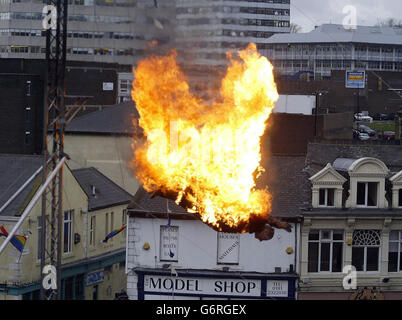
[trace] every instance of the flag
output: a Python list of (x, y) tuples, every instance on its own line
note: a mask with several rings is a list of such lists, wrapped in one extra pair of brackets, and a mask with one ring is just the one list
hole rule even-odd
[(105, 238), (102, 242), (106, 243), (109, 239), (113, 237), (122, 231), (126, 228), (126, 225), (124, 225), (118, 229), (116, 229), (110, 232)]
[[(14, 235), (11, 239), (10, 241), (15, 248), (22, 253), (23, 250), (27, 239), (25, 236), (18, 235)], [(8, 237), (8, 233), (4, 227), (5, 226), (1, 226), (0, 229), (1, 233), (0, 234), (0, 236)]]

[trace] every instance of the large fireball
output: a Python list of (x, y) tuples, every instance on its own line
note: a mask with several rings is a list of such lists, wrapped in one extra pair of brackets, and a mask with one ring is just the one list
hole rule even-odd
[(257, 191), (255, 181), (262, 170), (261, 165), (260, 138), (264, 134), (266, 123), (278, 98), (277, 90), (273, 75), (271, 63), (258, 53), (254, 44), (250, 44), (246, 49), (238, 52), (238, 57), (234, 58), (231, 54), (227, 55), (231, 62), (221, 83), (220, 94), (212, 103), (201, 100), (192, 94), (185, 76), (176, 63), (177, 54), (174, 50), (168, 56), (153, 56), (140, 61), (134, 73), (132, 96), (140, 116), (139, 123), (146, 138), (145, 143), (133, 142), (134, 157), (132, 165), (135, 169), (136, 176), (148, 192), (158, 192), (168, 197), (173, 197), (177, 204), (184, 206), (188, 211), (199, 215), (202, 220), (216, 230), (228, 232), (254, 232), (255, 224), (264, 225), (271, 211), (271, 198), (267, 189)]

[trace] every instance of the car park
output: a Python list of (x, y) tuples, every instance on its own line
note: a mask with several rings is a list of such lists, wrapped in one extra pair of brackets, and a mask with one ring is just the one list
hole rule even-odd
[(364, 141), (366, 141), (370, 139), (370, 137), (367, 133), (359, 132), (358, 139)]
[(365, 121), (372, 122), (373, 120), (373, 118), (367, 115), (365, 115), (361, 113), (358, 113), (354, 115), (355, 120), (358, 121)]
[(384, 139), (382, 140), (392, 141), (390, 140), (395, 140), (395, 132), (391, 131), (384, 131), (383, 133), (379, 134), (379, 138)]
[(362, 133), (366, 133), (370, 136), (374, 136), (376, 135), (376, 131), (367, 126), (363, 125), (359, 125), (357, 130)]
[(373, 120), (379, 121), (388, 120), (388, 115), (383, 113), (377, 113), (372, 116)]

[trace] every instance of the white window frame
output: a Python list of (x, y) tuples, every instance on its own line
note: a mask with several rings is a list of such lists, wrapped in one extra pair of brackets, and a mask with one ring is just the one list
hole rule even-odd
[(41, 239), (43, 235), (42, 234), (42, 216), (38, 216), (37, 221), (38, 224), (37, 229), (38, 242), (37, 243), (37, 260), (39, 260), (41, 259), (42, 243), (42, 239)]
[[(356, 207), (361, 208), (378, 208), (379, 206), (379, 191), (380, 183), (377, 181), (357, 181), (356, 186)], [(368, 206), (368, 189), (369, 183), (375, 183), (377, 186), (377, 194), (376, 205), (374, 206)], [(359, 183), (365, 184), (365, 203), (364, 205), (360, 204), (358, 204), (358, 187)]]
[[(336, 199), (336, 188), (319, 188), (318, 205), (318, 207), (329, 208), (333, 208), (335, 207)], [(333, 190), (333, 204), (332, 206), (328, 205), (328, 190), (331, 189)], [(325, 190), (325, 198), (324, 203), (326, 204), (322, 205), (320, 203), (320, 192), (321, 190)]]
[[(69, 211), (65, 211), (63, 215), (63, 253), (66, 254), (71, 253), (72, 251), (73, 231), (73, 216), (74, 210), (67, 210)], [(66, 248), (64, 245), (65, 241), (64, 240), (66, 236), (64, 232), (65, 231), (65, 227), (66, 223), (68, 226), (68, 232), (69, 234), (67, 240), (68, 240), (67, 251)], [(67, 219), (65, 219), (65, 214), (69, 215)]]
[[(398, 252), (397, 258), (398, 256), (397, 265), (397, 271), (388, 271), (391, 273), (398, 273), (402, 272), (402, 270), (400, 267), (400, 259), (401, 259), (400, 255), (402, 251), (402, 230), (391, 230), (390, 233), (393, 232), (398, 232), (398, 240), (391, 240), (391, 236), (389, 239), (389, 244), (393, 243), (397, 243), (398, 245), (398, 249), (397, 254)], [(388, 254), (390, 251), (391, 250), (388, 250)], [(389, 247), (390, 249), (390, 244)]]
[(90, 219), (90, 227), (89, 234), (90, 246), (95, 246), (96, 228), (96, 216), (91, 216)]
[(397, 206), (398, 208), (402, 208), (402, 205), (401, 206), (400, 203), (402, 204), (402, 189), (401, 187), (399, 190), (398, 188), (398, 195), (397, 193), (398, 199)]
[[(380, 272), (381, 272), (381, 240), (382, 242), (381, 235), (381, 231), (379, 230), (367, 230), (368, 231), (378, 231), (378, 233), (380, 240), (380, 244), (378, 245), (373, 246), (365, 245), (356, 245), (352, 244), (352, 262), (353, 260), (353, 248), (355, 247), (359, 248), (363, 247), (364, 249), (364, 253), (363, 270), (361, 271), (355, 270), (359, 273), (372, 274), (376, 274)], [(378, 270), (374, 271), (367, 271), (367, 249), (368, 247), (373, 248), (378, 248)], [(362, 230), (362, 231), (366, 231), (366, 230)], [(359, 230), (354, 230), (357, 231)]]
[[(342, 268), (340, 268), (343, 269), (345, 256), (345, 248), (344, 244), (345, 234), (344, 230), (338, 229), (340, 230), (334, 229), (329, 230), (327, 229), (313, 229), (309, 231), (311, 232), (314, 231), (318, 231), (319, 235), (319, 239), (317, 240), (308, 240), (308, 245), (307, 250), (309, 250), (309, 244), (312, 243), (318, 243), (318, 271), (316, 272), (309, 272), (308, 270), (308, 273), (313, 274), (318, 274), (318, 273), (322, 274), (326, 273), (327, 274), (337, 274), (342, 273), (342, 270), (338, 272), (333, 272), (332, 270), (333, 248), (333, 243), (342, 243)], [(323, 243), (330, 243), (330, 253), (329, 270), (321, 271), (321, 244)], [(333, 235), (334, 231), (342, 231), (343, 235), (342, 240), (333, 240)], [(330, 239), (322, 239), (322, 233), (325, 232), (330, 232)]]

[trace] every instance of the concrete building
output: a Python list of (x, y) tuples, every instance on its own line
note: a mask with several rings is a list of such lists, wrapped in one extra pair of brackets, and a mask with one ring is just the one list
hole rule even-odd
[[(66, 164), (63, 171), (64, 193), (63, 197), (62, 268), (62, 299), (70, 300), (114, 299), (115, 294), (126, 288), (125, 267), (125, 231), (106, 241), (102, 242), (111, 231), (119, 228), (126, 223), (125, 209), (131, 200), (131, 196), (95, 169), (89, 168), (71, 171)], [(18, 230), (16, 234), (28, 237), (22, 252), (18, 250), (10, 243), (5, 249), (0, 258), (0, 299), (9, 300), (39, 300), (40, 280), (41, 230), (41, 201), (38, 201), (29, 215)], [(35, 172), (42, 164), (42, 156), (0, 155), (0, 178), (0, 223), (9, 233), (19, 219), (21, 214), (40, 186), (41, 175), (36, 176), (21, 192), (14, 200), (7, 204), (6, 202)]]
[(292, 225), (292, 231), (276, 230), (272, 240), (260, 242), (253, 234), (233, 234), (217, 232), (205, 224), (194, 215), (187, 212), (173, 201), (157, 196), (153, 198), (140, 188), (128, 210), (127, 251), (127, 292), (130, 298), (135, 300), (162, 299), (174, 300), (185, 299), (284, 299), (291, 300), (296, 298), (298, 249), (299, 237), (298, 219), (300, 198), (299, 181), (304, 163), (304, 157), (268, 157), (264, 155), (261, 163), (268, 172), (258, 179), (258, 188), (267, 186), (273, 197), (272, 215), (286, 221)]
[(204, 92), (217, 86), (217, 76), (227, 64), (226, 51), (234, 51), (245, 48), (251, 42), (256, 43), (258, 47), (274, 34), (290, 32), (290, 0), (241, 1), (237, 0), (232, 1), (222, 0), (217, 1), (213, 0), (176, 0), (176, 16), (177, 20), (176, 35), (176, 46), (179, 50), (179, 56), (184, 68), (191, 76), (196, 90)]
[[(300, 256), (300, 272), (299, 299), (358, 299), (364, 297), (368, 299), (400, 299), (402, 295), (402, 280), (400, 264), (402, 217), (402, 186), (401, 182), (402, 172), (402, 147), (394, 145), (341, 145), (325, 143), (315, 143), (309, 145), (306, 161), (304, 189), (309, 196), (309, 204), (303, 208), (303, 222), (301, 227)], [(351, 280), (345, 284), (344, 279), (348, 274)], [(344, 267), (352, 266), (344, 274)], [(349, 271), (356, 271), (354, 275)]]
[[(143, 55), (143, 51), (148, 42), (156, 40), (161, 44), (167, 43), (172, 35), (171, 17), (174, 17), (174, 7), (169, 0), (158, 0), (157, 8), (152, 0), (69, 0), (68, 18), (67, 60), (110, 62), (128, 65), (133, 65)], [(43, 30), (42, 22), (48, 15), (41, 13), (47, 1), (40, 0), (7, 0), (0, 3), (0, 58), (22, 58), (43, 59), (45, 55), (45, 34)]]
[(130, 194), (134, 195), (139, 187), (139, 183), (130, 164), (133, 158), (133, 150), (131, 146), (135, 139), (142, 139), (142, 134), (140, 128), (132, 123), (137, 123), (138, 114), (132, 101), (123, 103), (98, 111), (92, 112), (74, 119), (66, 128), (64, 140), (65, 144), (65, 151), (70, 157), (68, 164), (72, 169), (76, 169), (90, 167), (94, 167)]
[(345, 30), (342, 25), (324, 24), (307, 33), (291, 34), (277, 34), (264, 41), (264, 45), (260, 46), (262, 53), (272, 60), (277, 74), (299, 79), (301, 75), (313, 79), (323, 79), (331, 77), (331, 70), (357, 70), (384, 71), (402, 72), (402, 28), (357, 26), (355, 30)]

